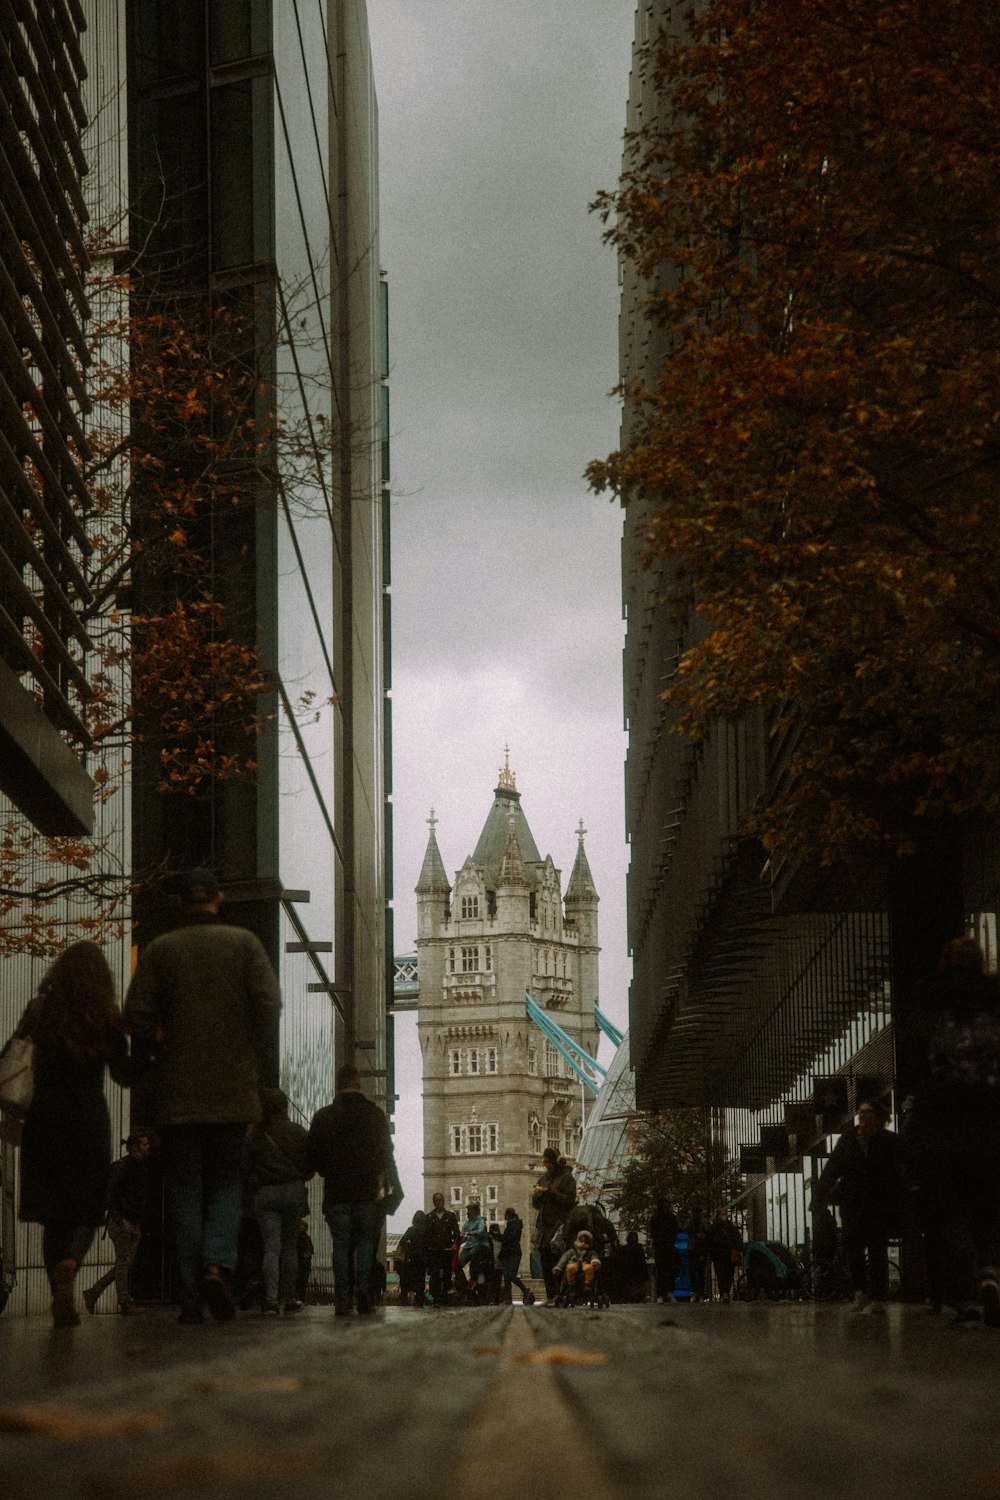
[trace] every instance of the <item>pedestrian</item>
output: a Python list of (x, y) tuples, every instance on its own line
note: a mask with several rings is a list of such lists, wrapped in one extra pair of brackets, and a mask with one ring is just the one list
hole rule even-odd
[(312, 1263), (315, 1251), (309, 1232), (309, 1219), (305, 1215), (301, 1220), (298, 1228), (296, 1244), (297, 1254), (296, 1286), (295, 1293), (296, 1300), (304, 1304), (307, 1299), (307, 1293), (311, 1275)]
[(715, 1213), (708, 1235), (708, 1249), (720, 1298), (723, 1303), (729, 1304), (736, 1270), (742, 1259), (743, 1239), (738, 1227), (731, 1221), (727, 1208), (721, 1207)]
[(649, 1284), (649, 1269), (644, 1250), (639, 1240), (638, 1231), (627, 1231), (625, 1245), (621, 1247), (617, 1258), (620, 1262), (618, 1281), (618, 1289), (622, 1300), (627, 1303), (642, 1303), (646, 1301)]
[(52, 1292), (52, 1319), (57, 1328), (79, 1325), (74, 1296), (74, 1282), (98, 1227), (105, 1222), (111, 1161), (110, 1119), (104, 1091), (105, 1067), (115, 1082), (128, 1087), (133, 1076), (124, 1024), (116, 1002), (113, 977), (101, 949), (90, 941), (71, 944), (51, 965), (22, 1016), (16, 1033), (34, 1042), (34, 1094), (24, 1120), (20, 1162), (20, 1220), (42, 1224), (42, 1256)]
[(555, 1265), (563, 1251), (553, 1247), (551, 1241), (558, 1231), (563, 1230), (569, 1215), (576, 1203), (576, 1181), (568, 1164), (555, 1148), (549, 1146), (542, 1154), (543, 1172), (533, 1191), (532, 1205), (537, 1211), (533, 1245), (538, 1249), (548, 1302), (554, 1301), (558, 1287)]
[(522, 1243), (523, 1223), (513, 1207), (506, 1207), (504, 1215), (504, 1221), (497, 1258), (497, 1264), (502, 1276), (505, 1295), (508, 1302), (512, 1301), (512, 1286), (516, 1285), (521, 1292), (523, 1305), (530, 1306), (535, 1302), (534, 1294), (519, 1276), (519, 1270), (522, 1254)]
[(679, 1268), (679, 1257), (676, 1247), (676, 1241), (680, 1228), (678, 1218), (669, 1203), (661, 1197), (656, 1202), (655, 1208), (649, 1222), (649, 1239), (653, 1250), (655, 1287), (657, 1303), (666, 1303), (672, 1299)]
[(298, 1232), (302, 1216), (309, 1211), (305, 1183), (312, 1174), (307, 1167), (307, 1129), (288, 1118), (288, 1098), (281, 1089), (270, 1088), (263, 1090), (264, 1119), (250, 1126), (246, 1138), (246, 1165), (248, 1185), (253, 1194), (254, 1211), (261, 1230), (265, 1315), (277, 1316), (282, 1308), (286, 1314), (297, 1313), (303, 1304), (296, 1294)]
[(431, 1212), (427, 1216), (425, 1229), (430, 1292), (435, 1306), (446, 1306), (452, 1280), (452, 1263), (460, 1237), (460, 1224), (453, 1210), (446, 1209), (443, 1195), (439, 1192), (433, 1195)]
[(695, 1203), (683, 1227), (683, 1231), (688, 1237), (688, 1265), (693, 1303), (705, 1301), (707, 1293), (707, 1275), (709, 1260), (709, 1225), (703, 1214), (700, 1203)]
[(212, 872), (198, 868), (174, 881), (181, 900), (180, 926), (154, 939), (142, 952), (125, 1002), (125, 1017), (136, 1047), (145, 1048), (153, 1059), (166, 1207), (172, 1237), (182, 1323), (202, 1323), (204, 1301), (215, 1319), (232, 1319), (236, 1308), (234, 1281), (241, 1212), (243, 1151), (247, 1125), (262, 1119), (261, 1092), (276, 1035), (281, 1002), (277, 979), (261, 942), (249, 931), (220, 921), (223, 894)]
[(423, 1308), (426, 1277), (426, 1254), (425, 1231), (427, 1216), (423, 1210), (417, 1210), (413, 1215), (410, 1226), (405, 1230), (394, 1253), (394, 1261), (399, 1275), (400, 1289), (400, 1306), (409, 1306), (409, 1296), (413, 1295), (415, 1308)]
[(336, 1317), (350, 1316), (355, 1299), (358, 1313), (366, 1316), (374, 1311), (371, 1281), (375, 1253), (384, 1212), (382, 1205), (386, 1179), (394, 1169), (388, 1123), (384, 1112), (364, 1096), (357, 1067), (350, 1062), (338, 1068), (335, 1101), (316, 1112), (308, 1131), (307, 1164), (323, 1178), (323, 1213), (331, 1233)]
[(983, 951), (972, 938), (957, 938), (944, 945), (936, 975), (918, 987), (913, 1038), (903, 1064), (913, 1087), (903, 1139), (908, 1173), (915, 1186), (931, 1244), (932, 1298), (943, 1297), (956, 1308), (957, 1321), (1000, 1327), (1000, 979), (986, 972)]
[(88, 1313), (94, 1314), (99, 1299), (108, 1286), (115, 1284), (119, 1314), (132, 1315), (140, 1310), (130, 1295), (129, 1277), (141, 1240), (141, 1227), (146, 1206), (148, 1182), (147, 1160), (152, 1146), (148, 1134), (131, 1134), (126, 1141), (126, 1154), (112, 1165), (107, 1196), (106, 1232), (115, 1250), (115, 1265), (82, 1294)]
[(848, 1268), (852, 1286), (854, 1311), (883, 1315), (888, 1293), (888, 1240), (899, 1228), (901, 1191), (901, 1162), (898, 1137), (886, 1128), (886, 1115), (879, 1101), (865, 1101), (859, 1106), (857, 1127), (842, 1134), (818, 1182), (817, 1195), (821, 1204), (838, 1203), (841, 1211)]

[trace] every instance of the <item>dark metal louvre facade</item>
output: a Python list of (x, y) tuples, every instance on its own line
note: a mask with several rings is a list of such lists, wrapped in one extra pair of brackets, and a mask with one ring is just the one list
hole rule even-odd
[[(5, 758), (4, 788), (44, 832), (86, 832), (85, 777), (56, 736), (34, 756), (27, 742), (52, 725), (83, 749), (89, 744), (83, 713), (89, 691), (83, 663), (89, 644), (83, 617), (90, 598), (85, 575), (87, 494), (83, 473), (85, 442), (79, 415), (86, 411), (86, 251), (81, 228), (87, 217), (80, 184), (87, 168), (80, 137), (86, 123), (80, 88), (85, 71), (78, 38), (86, 22), (77, 0), (0, 0), (0, 650)], [(40, 703), (46, 721), (31, 719)], [(54, 779), (57, 796), (45, 797)]]

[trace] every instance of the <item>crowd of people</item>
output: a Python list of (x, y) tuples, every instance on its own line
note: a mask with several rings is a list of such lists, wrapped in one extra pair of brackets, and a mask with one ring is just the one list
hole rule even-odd
[[(353, 1064), (338, 1069), (335, 1098), (306, 1125), (291, 1120), (283, 1092), (262, 1086), (281, 1001), (277, 979), (261, 943), (250, 931), (221, 921), (222, 892), (211, 871), (195, 869), (174, 885), (183, 905), (180, 923), (144, 948), (120, 1010), (111, 972), (98, 945), (73, 943), (51, 964), (15, 1033), (32, 1043), (34, 1089), (22, 1125), (19, 1215), (42, 1226), (42, 1250), (55, 1326), (75, 1326), (77, 1274), (102, 1225), (114, 1248), (114, 1266), (82, 1291), (88, 1313), (113, 1284), (121, 1314), (136, 1313), (129, 1280), (141, 1240), (152, 1130), (129, 1135), (125, 1156), (112, 1167), (105, 1073), (125, 1088), (143, 1078), (153, 1109), (181, 1323), (229, 1319), (256, 1297), (265, 1316), (296, 1313), (302, 1306), (312, 1253), (306, 1184), (315, 1174), (323, 1180), (322, 1211), (331, 1236), (335, 1315), (369, 1314), (376, 1301), (377, 1250), (385, 1220), (402, 1200), (386, 1115), (365, 1096)], [(939, 971), (920, 991), (903, 1067), (912, 1087), (897, 1136), (879, 1099), (861, 1101), (856, 1125), (842, 1134), (814, 1190), (817, 1215), (838, 1206), (855, 1310), (883, 1314), (888, 1294), (888, 1247), (908, 1203), (920, 1217), (931, 1306), (952, 1305), (957, 1321), (1000, 1326), (1000, 987), (975, 941), (959, 938), (945, 946)], [(531, 1273), (544, 1282), (546, 1301), (600, 1295), (623, 1301), (668, 1300), (677, 1292), (682, 1252), (691, 1299), (729, 1301), (745, 1246), (725, 1208), (708, 1220), (695, 1204), (681, 1223), (669, 1202), (659, 1201), (647, 1227), (653, 1270), (634, 1230), (622, 1242), (599, 1202), (579, 1202), (573, 1170), (556, 1149), (547, 1148), (532, 1196)], [(429, 1211), (417, 1211), (395, 1250), (402, 1306), (442, 1306), (452, 1301), (535, 1299), (521, 1273), (524, 1226), (515, 1208), (505, 1208), (503, 1223), (488, 1224), (478, 1201), (467, 1202), (463, 1223), (438, 1192)]]
[(99, 947), (89, 941), (72, 944), (51, 964), (15, 1033), (32, 1042), (34, 1089), (22, 1127), (19, 1217), (42, 1226), (42, 1252), (52, 1294), (52, 1322), (62, 1328), (79, 1324), (75, 1284), (98, 1229), (104, 1224), (115, 1248), (114, 1270), (84, 1290), (83, 1303), (90, 1312), (113, 1280), (122, 1313), (135, 1312), (128, 1279), (140, 1242), (148, 1132), (129, 1137), (127, 1156), (112, 1169), (110, 1119), (104, 1091), (105, 1072), (126, 1088), (141, 1077), (150, 1094), (172, 1249), (174, 1283), (182, 1324), (234, 1318), (239, 1300), (240, 1238), (248, 1207), (259, 1234), (264, 1313), (298, 1311), (307, 1180), (316, 1173), (323, 1181), (322, 1210), (331, 1234), (336, 1315), (371, 1313), (373, 1262), (384, 1218), (401, 1198), (386, 1115), (365, 1096), (354, 1064), (339, 1068), (334, 1101), (318, 1111), (307, 1129), (289, 1119), (284, 1093), (262, 1087), (281, 1003), (277, 978), (260, 941), (250, 931), (221, 921), (223, 894), (212, 872), (197, 868), (173, 883), (181, 902), (181, 922), (144, 948), (120, 1011), (110, 969)]

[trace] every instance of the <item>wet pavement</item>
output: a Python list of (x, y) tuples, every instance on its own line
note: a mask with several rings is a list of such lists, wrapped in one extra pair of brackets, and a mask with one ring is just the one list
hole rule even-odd
[(334, 1319), (331, 1308), (310, 1307), (293, 1319), (245, 1315), (230, 1324), (179, 1327), (170, 1309), (127, 1320), (110, 1313), (87, 1318), (77, 1330), (52, 1330), (42, 1318), (0, 1318), (0, 1495), (5, 1500), (133, 1500), (133, 1496), (412, 1499), (480, 1493), (491, 1500), (530, 1495), (541, 1500), (652, 1500), (676, 1494), (691, 1500), (811, 1500), (871, 1488), (880, 1497), (1000, 1497), (1000, 1332), (956, 1328), (920, 1307), (891, 1306), (887, 1318), (856, 1316), (843, 1306), (782, 1303), (585, 1309), (386, 1309), (367, 1319)]

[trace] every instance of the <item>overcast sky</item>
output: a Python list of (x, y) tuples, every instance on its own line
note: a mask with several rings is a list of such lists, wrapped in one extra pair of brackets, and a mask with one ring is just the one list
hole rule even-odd
[[(393, 511), (393, 710), (396, 954), (415, 951), (417, 881), (434, 806), (438, 841), (450, 879), (473, 849), (491, 804), (505, 743), (534, 839), (569, 879), (580, 817), (600, 903), (601, 1006), (624, 1028), (630, 967), (626, 949), (619, 545), (622, 518), (617, 506), (589, 494), (581, 476), (588, 459), (606, 454), (617, 441), (617, 277), (615, 260), (588, 205), (600, 188), (613, 185), (619, 168), (634, 17), (632, 0), (368, 0), (380, 123), (381, 258), (390, 280)], [(422, 1206), (420, 1062), (412, 1016), (397, 1022), (397, 1153), (407, 1197), (394, 1229)]]

